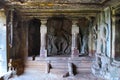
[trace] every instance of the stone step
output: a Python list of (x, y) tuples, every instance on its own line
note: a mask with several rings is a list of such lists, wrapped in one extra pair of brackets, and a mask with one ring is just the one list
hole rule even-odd
[(45, 65), (46, 66), (42, 65), (43, 66), (36, 65), (38, 66), (25, 66), (25, 68), (34, 68), (39, 69), (39, 68), (43, 69), (47, 66)]
[(91, 70), (91, 68), (87, 68), (86, 67), (82, 68), (78, 68), (76, 69), (77, 71), (77, 73), (86, 72), (90, 72)]
[(61, 63), (57, 62), (55, 63), (50, 63), (51, 67), (54, 68), (62, 68), (60, 69), (68, 68), (68, 63)]
[(47, 69), (37, 68), (27, 68), (24, 70), (32, 70), (41, 71), (45, 71)]
[(46, 71), (46, 66), (42, 66), (36, 65), (38, 66), (26, 66), (25, 68), (25, 72), (33, 72), (31, 71), (37, 72), (41, 72), (45, 73)]
[(41, 66), (42, 65), (46, 65), (48, 63), (45, 61), (27, 61), (25, 65), (30, 66), (35, 66), (33, 65), (37, 66), (37, 65)]
[(66, 61), (70, 58), (68, 57), (47, 57), (46, 61), (47, 60), (56, 61)]
[(93, 62), (76, 62), (78, 63), (74, 62), (73, 64), (78, 68), (85, 67), (91, 67), (92, 63)]
[(59, 77), (67, 77), (69, 73), (68, 70), (64, 69), (50, 69), (50, 73), (55, 75)]
[(26, 61), (25, 68), (25, 72), (41, 72), (45, 73), (46, 72), (47, 62), (45, 61), (36, 61), (28, 60), (30, 61)]
[[(25, 63), (26, 67), (25, 69), (26, 71), (30, 71), (43, 72), (41, 71), (45, 72), (47, 69), (48, 61), (50, 65), (51, 66), (49, 72), (55, 74), (57, 74), (62, 77), (66, 75), (67, 73), (68, 75), (68, 70), (74, 69), (74, 71), (75, 69), (77, 73), (86, 72), (90, 72), (91, 70), (92, 61), (93, 61), (91, 58), (87, 57), (71, 58), (67, 57), (55, 57), (41, 58), (37, 57), (39, 58), (35, 58), (38, 60), (30, 60), (26, 61), (26, 65)], [(68, 63), (71, 63), (75, 66), (69, 66)]]
[(34, 72), (41, 73), (45, 73), (47, 71), (43, 69), (37, 69), (33, 68), (35, 69), (30, 68), (26, 68), (25, 71), (26, 73), (30, 73), (31, 71), (31, 73)]

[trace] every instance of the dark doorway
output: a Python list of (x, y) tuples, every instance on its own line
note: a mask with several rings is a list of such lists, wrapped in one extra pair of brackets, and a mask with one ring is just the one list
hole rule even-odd
[(28, 34), (28, 56), (36, 56), (40, 54), (40, 26), (41, 24), (39, 19), (33, 18), (35, 19), (33, 19), (29, 21)]

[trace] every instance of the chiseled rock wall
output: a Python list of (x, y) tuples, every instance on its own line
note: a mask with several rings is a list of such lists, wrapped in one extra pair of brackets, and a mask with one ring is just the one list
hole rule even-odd
[[(26, 53), (26, 22), (22, 21), (21, 17), (20, 16), (18, 11), (17, 10), (13, 10), (11, 13), (11, 10), (7, 10), (9, 11), (6, 11), (7, 17), (7, 33), (8, 37), (7, 35), (8, 45), (8, 58), (13, 58), (11, 59), (19, 58), (23, 58), (24, 60), (24, 57), (23, 57)], [(12, 33), (11, 30), (11, 28), (12, 29)], [(12, 28), (11, 27), (12, 24)], [(12, 35), (12, 39), (11, 37)]]
[(119, 61), (115, 61), (111, 55), (115, 53), (111, 53), (110, 51), (111, 49), (110, 44), (111, 46), (111, 38), (110, 40), (111, 36), (111, 19), (110, 10), (111, 12), (110, 8), (107, 8), (103, 11), (105, 12), (100, 13), (98, 16), (99, 20), (98, 21), (98, 31), (97, 36), (98, 34), (97, 38), (98, 36), (97, 40), (97, 44), (96, 57), (95, 55), (96, 60), (95, 60), (93, 65), (92, 66), (92, 70), (93, 74), (99, 77), (101, 77), (105, 79), (112, 80), (120, 80), (120, 63)]

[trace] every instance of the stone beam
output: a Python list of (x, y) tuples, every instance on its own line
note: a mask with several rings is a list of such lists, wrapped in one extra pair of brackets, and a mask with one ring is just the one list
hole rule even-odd
[(29, 10), (30, 9), (23, 9), (25, 10), (20, 10), (22, 16), (29, 17), (41, 17), (48, 16), (49, 17), (57, 15), (65, 15), (71, 17), (77, 17), (81, 16), (79, 17), (84, 16), (96, 16), (96, 14), (102, 12), (98, 10), (77, 10), (73, 9), (75, 10), (71, 9), (68, 9), (64, 10), (60, 9), (56, 10), (57, 9), (40, 9), (42, 10), (38, 9), (38, 10), (33, 9)]
[[(95, 10), (100, 10), (104, 7), (101, 5), (95, 5), (85, 4), (87, 5), (83, 4), (53, 4), (51, 3), (47, 4), (38, 3), (34, 4), (21, 4), (23, 5), (18, 4), (14, 4), (14, 7), (20, 9), (64, 9), (62, 10), (67, 9), (79, 9), (77, 10), (81, 9), (85, 10), (83, 9), (88, 10), (90, 9)], [(13, 5), (8, 5), (11, 6)]]
[(65, 13), (63, 14), (57, 13), (59, 14), (43, 14), (35, 15), (37, 14), (26, 15), (22, 15), (22, 18), (25, 19), (30, 19), (34, 17), (36, 18), (43, 19), (49, 17), (56, 16), (59, 15), (57, 16), (64, 15), (66, 17), (70, 18), (74, 18), (85, 17), (95, 17), (96, 16), (95, 12), (94, 14), (74, 14), (76, 13), (70, 14), (66, 13), (65, 15)]
[(6, 0), (6, 2), (10, 2), (11, 3), (16, 2), (25, 3), (29, 3), (33, 2), (31, 3), (36, 2), (40, 2), (45, 3), (45, 2), (58, 3), (96, 3), (101, 4), (109, 0)]
[(30, 9), (20, 9), (19, 8), (20, 12), (27, 13), (35, 13), (33, 12), (42, 13), (98, 13), (102, 11), (102, 9), (87, 9), (89, 10), (85, 9), (32, 9), (28, 8)]
[(104, 6), (105, 7), (110, 6), (114, 8), (119, 5), (120, 5), (120, 0), (111, 0), (107, 2)]

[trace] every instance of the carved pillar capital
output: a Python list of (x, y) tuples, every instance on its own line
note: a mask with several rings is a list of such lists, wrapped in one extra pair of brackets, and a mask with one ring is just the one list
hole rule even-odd
[(47, 19), (41, 19), (41, 25), (46, 25), (47, 21)]
[(77, 26), (78, 20), (77, 19), (73, 19), (72, 22), (72, 34), (78, 34), (79, 32), (79, 27)]
[(78, 22), (78, 20), (77, 19), (73, 19), (72, 21), (72, 25), (76, 25)]

